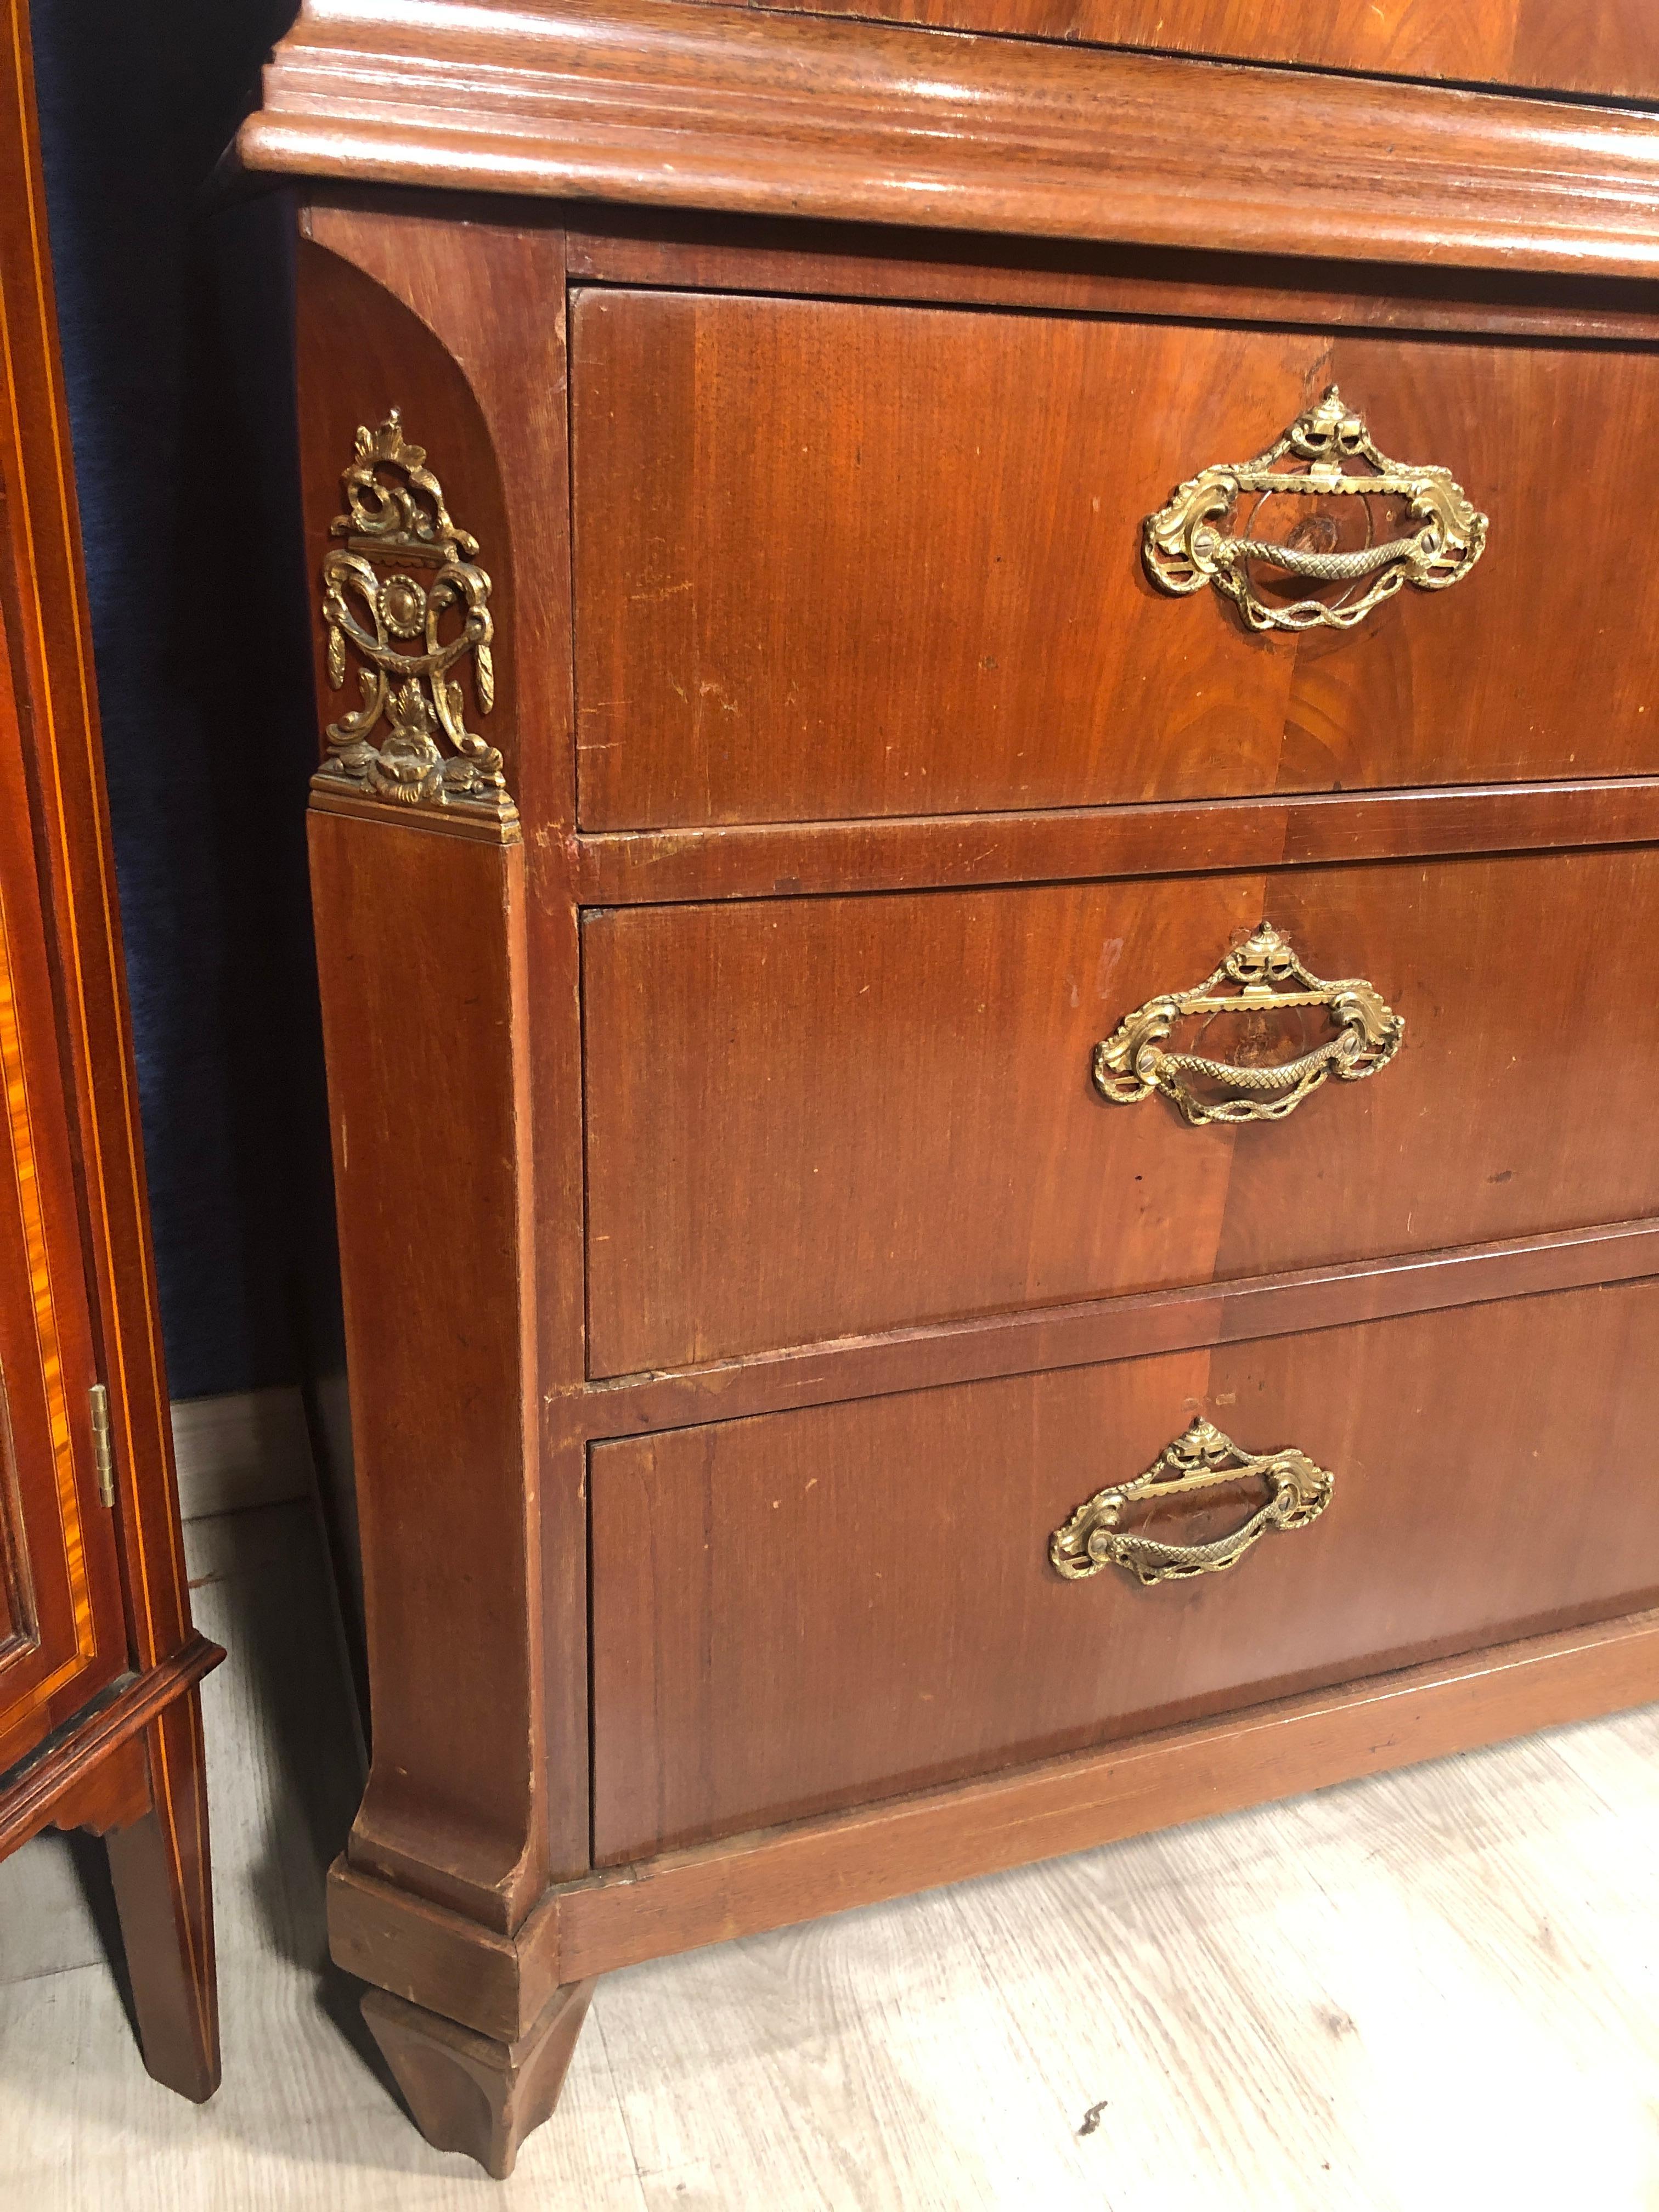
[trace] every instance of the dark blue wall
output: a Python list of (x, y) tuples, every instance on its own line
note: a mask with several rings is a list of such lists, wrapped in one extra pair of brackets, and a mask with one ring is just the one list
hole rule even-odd
[(316, 742), (297, 501), (291, 362), (291, 211), (279, 193), (204, 213), (208, 180), (252, 94), (262, 58), (295, 10), (291, 0), (34, 0), (33, 37), (61, 334), (71, 416), (171, 1389), (177, 1397), (283, 1382), (331, 1361), (337, 1327), (320, 1066), (304, 873), (303, 807)]

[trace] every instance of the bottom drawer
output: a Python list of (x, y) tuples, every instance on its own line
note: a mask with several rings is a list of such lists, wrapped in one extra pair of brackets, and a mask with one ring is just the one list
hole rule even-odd
[[(1659, 1595), (1659, 1488), (1651, 1462), (1659, 1401), (1659, 1280), (1548, 1295), (1127, 1362), (790, 1412), (595, 1446), (592, 1474), (595, 1853), (600, 1863), (817, 1813), (1656, 1601)], [(1295, 1447), (1334, 1478), (1328, 1504), (1303, 1527), (1269, 1528), (1231, 1568), (1146, 1584), (1116, 1565), (1069, 1580), (1050, 1563), (1050, 1537), (1094, 1492), (1134, 1480), (1200, 1414), (1252, 1455)], [(1271, 1494), (1271, 1478), (1253, 1474), (1123, 1510), (1121, 1527), (1182, 1544), (1209, 1542), (1242, 1527)]]

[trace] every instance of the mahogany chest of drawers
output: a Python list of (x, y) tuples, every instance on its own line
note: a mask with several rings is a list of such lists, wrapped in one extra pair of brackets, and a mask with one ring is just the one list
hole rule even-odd
[(1659, 1005), (1650, 973), (1659, 903), (1658, 574), (1647, 556), (1648, 451), (1658, 434), (1659, 62), (1641, 5), (1429, 9), (963, 1), (893, 22), (664, 0), (309, 0), (240, 143), (246, 164), (303, 177), (299, 381), (325, 744), (311, 822), (367, 1584), (374, 1763), (333, 1899), (333, 1940), (423, 2129), (501, 2172), (555, 2099), (595, 1975), (623, 1964), (1643, 1699), (1656, 1688)]

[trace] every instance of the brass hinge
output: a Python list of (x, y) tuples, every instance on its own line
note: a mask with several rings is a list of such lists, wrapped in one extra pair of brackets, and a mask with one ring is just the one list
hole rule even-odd
[(113, 1508), (115, 1502), (114, 1469), (106, 1387), (100, 1382), (92, 1385), (89, 1391), (91, 1427), (95, 1468), (100, 1500), (106, 1508)]

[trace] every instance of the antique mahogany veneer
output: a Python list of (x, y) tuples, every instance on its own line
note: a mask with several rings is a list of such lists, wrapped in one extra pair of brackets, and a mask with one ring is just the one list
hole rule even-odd
[(239, 143), (245, 165), (302, 179), (299, 378), (324, 743), (311, 819), (367, 1584), (374, 1761), (332, 1898), (333, 1942), (423, 2130), (501, 2172), (555, 2100), (595, 1976), (615, 1966), (1641, 1700), (1658, 1680), (1659, 1162), (1647, 1134), (1659, 1069), (1659, 720), (1647, 448), (1659, 434), (1659, 59), (1644, 0), (1395, 7), (922, 0), (806, 13), (658, 0), (308, 0)]
[(199, 1683), (223, 1654), (194, 1631), (180, 1531), (88, 618), (33, 106), (27, 0), (7, 0), (0, 14), (0, 1857), (51, 1826), (103, 1837), (143, 2063), (158, 2081), (199, 2102), (218, 2086), (220, 2052)]

